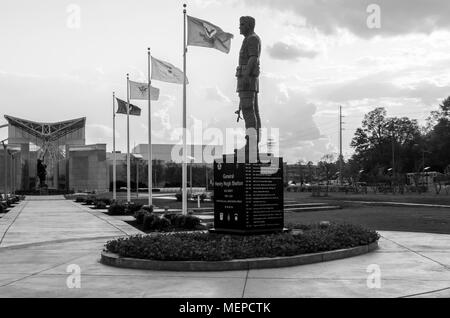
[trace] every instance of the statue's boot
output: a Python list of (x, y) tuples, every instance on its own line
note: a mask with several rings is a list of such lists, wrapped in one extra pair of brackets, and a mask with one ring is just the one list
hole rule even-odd
[(259, 158), (258, 142), (259, 142), (258, 134), (257, 130), (253, 129), (249, 130), (247, 130), (246, 143), (246, 162), (253, 163), (257, 163)]

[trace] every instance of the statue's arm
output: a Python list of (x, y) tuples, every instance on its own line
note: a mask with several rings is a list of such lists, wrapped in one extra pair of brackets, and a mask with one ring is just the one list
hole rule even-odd
[(244, 75), (245, 76), (251, 76), (259, 73), (258, 71), (257, 73), (259, 51), (260, 49), (260, 44), (259, 40), (255, 37), (251, 37), (248, 41), (248, 52), (250, 56), (247, 65), (246, 71)]
[(254, 71), (257, 66), (258, 59), (257, 56), (251, 56), (248, 61), (247, 67), (244, 76), (250, 77), (252, 73), (253, 75), (254, 73)]

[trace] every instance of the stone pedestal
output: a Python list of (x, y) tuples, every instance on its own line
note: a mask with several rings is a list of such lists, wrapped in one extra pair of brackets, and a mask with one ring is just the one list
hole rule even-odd
[(217, 233), (249, 235), (254, 234), (263, 234), (284, 231), (283, 191), (283, 165), (282, 158), (270, 158), (267, 162), (259, 163), (239, 163), (237, 159), (232, 160), (224, 156), (223, 160), (214, 161), (214, 228), (211, 232)]

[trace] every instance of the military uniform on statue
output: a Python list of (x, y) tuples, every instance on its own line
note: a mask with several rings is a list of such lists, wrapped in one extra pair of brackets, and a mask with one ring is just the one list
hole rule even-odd
[(235, 112), (239, 115), (237, 121), (239, 122), (241, 111), (245, 122), (246, 135), (245, 156), (245, 162), (255, 162), (259, 161), (259, 147), (261, 122), (258, 103), (259, 82), (260, 66), (261, 42), (259, 37), (254, 33), (255, 23), (254, 17), (245, 16), (240, 18), (240, 33), (245, 37), (242, 44), (239, 55), (239, 65), (236, 70), (237, 84), (237, 91), (240, 99), (239, 110)]

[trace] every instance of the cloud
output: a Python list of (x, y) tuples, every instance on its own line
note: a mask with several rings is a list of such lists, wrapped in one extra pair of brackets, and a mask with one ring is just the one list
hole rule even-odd
[[(244, 0), (249, 6), (263, 6), (282, 11), (291, 11), (306, 20), (306, 26), (314, 28), (326, 34), (334, 34), (340, 29), (345, 29), (362, 38), (371, 38), (378, 35), (383, 36), (391, 36), (414, 33), (422, 33), (429, 34), (438, 29), (450, 29), (450, 21), (447, 16), (450, 12), (450, 2), (446, 0), (376, 0), (324, 0), (320, 1), (304, 0)], [(379, 4), (381, 11), (381, 29), (368, 29), (367, 20), (372, 12), (367, 12), (368, 6), (374, 3)]]
[[(112, 141), (113, 131), (112, 127), (100, 124), (87, 124), (86, 127), (86, 144), (105, 143), (109, 142), (110, 138)], [(116, 138), (120, 138), (120, 133), (116, 132)]]
[(287, 88), (273, 80), (267, 79), (260, 84), (262, 85), (259, 99), (261, 119), (263, 128), (279, 128), (279, 146), (281, 155), (285, 157), (286, 160), (295, 161), (302, 157), (306, 157), (309, 160), (315, 160), (320, 158), (320, 156), (314, 155), (311, 150), (305, 151), (305, 142), (316, 141), (322, 138), (321, 133), (315, 122), (313, 117), (317, 110), (316, 105), (308, 101), (301, 92)]
[(341, 103), (351, 101), (368, 99), (399, 98), (413, 98), (421, 100), (425, 104), (429, 104), (434, 102), (438, 99), (442, 99), (449, 95), (450, 89), (450, 85), (438, 85), (427, 79), (422, 79), (408, 85), (401, 85), (394, 83), (397, 73), (381, 72), (379, 73), (340, 83), (320, 85), (314, 89), (313, 95), (319, 96), (323, 100)]
[(318, 51), (309, 50), (300, 46), (287, 44), (282, 42), (276, 42), (271, 46), (267, 46), (267, 50), (270, 56), (275, 59), (284, 60), (291, 60), (295, 61), (301, 58), (310, 58), (310, 59), (314, 58), (318, 55)]
[(205, 88), (205, 99), (208, 100), (216, 102), (220, 102), (231, 103), (231, 101), (217, 86), (215, 87), (211, 87)]

